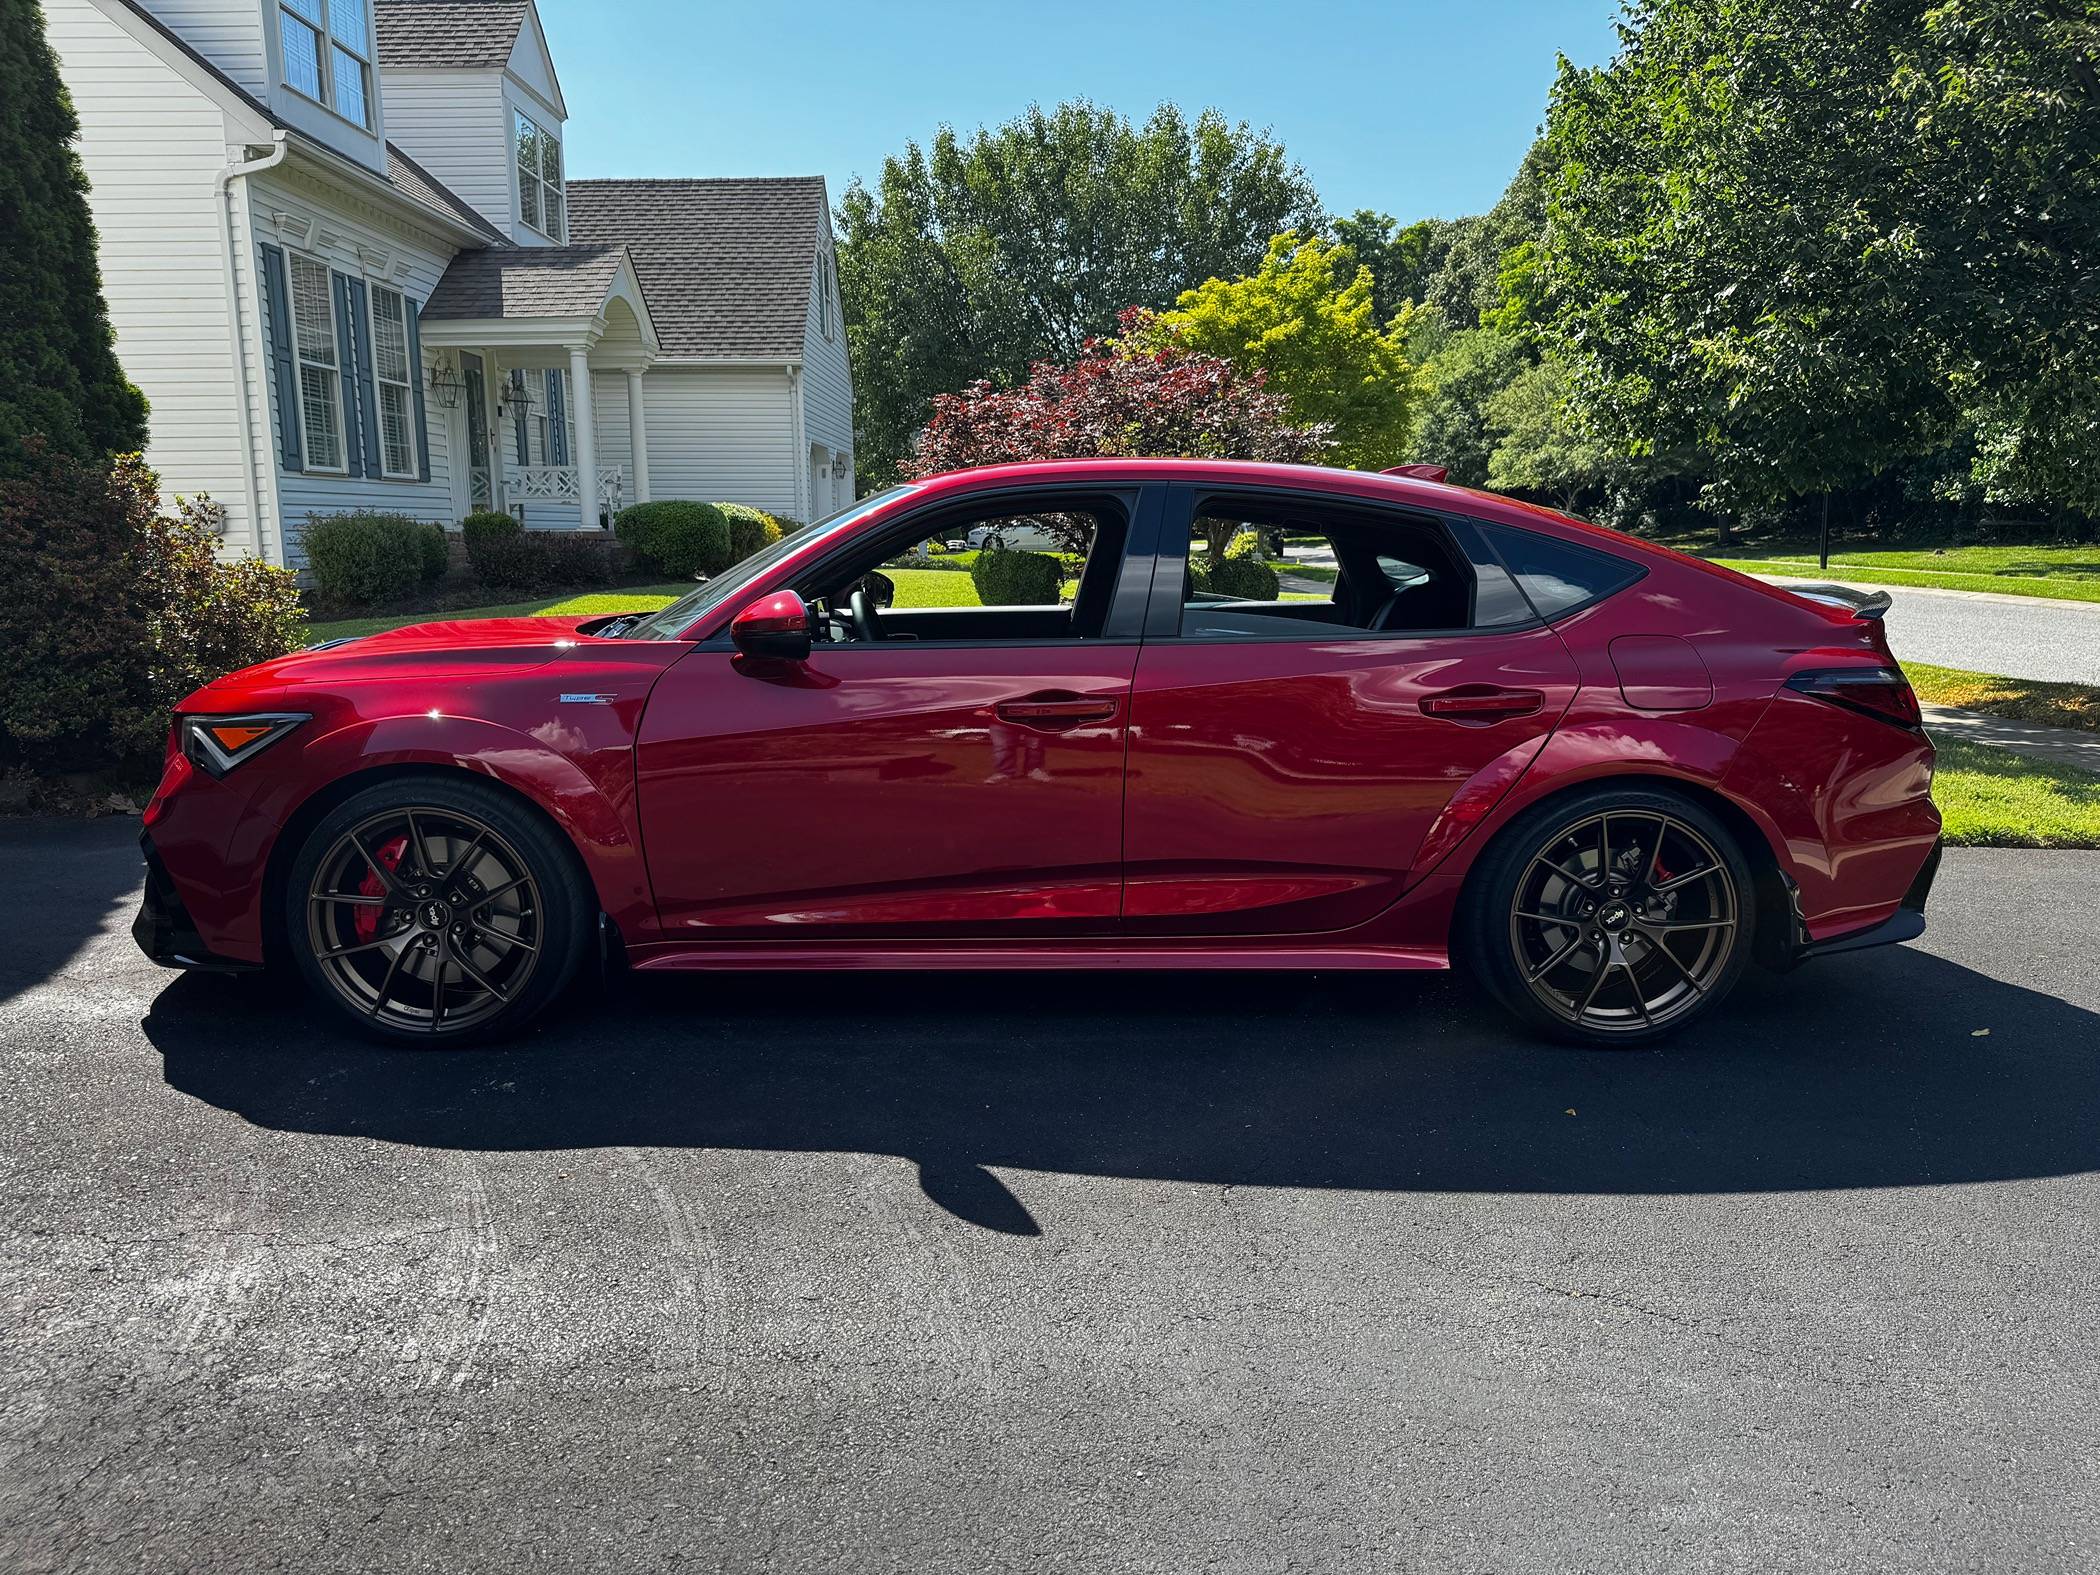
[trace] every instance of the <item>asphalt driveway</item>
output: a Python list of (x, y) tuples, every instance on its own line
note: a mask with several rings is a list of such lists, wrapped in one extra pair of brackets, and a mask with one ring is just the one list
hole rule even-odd
[(1924, 942), (1752, 980), (1722, 1021), (1666, 1053), (1586, 1054), (1520, 1042), (1446, 980), (1225, 978), (715, 979), (626, 987), (512, 1049), (420, 1055), (367, 1049), (267, 987), (155, 971), (130, 946), (134, 822), (0, 827), (0, 1569), (668, 1568), (947, 1571), (1872, 1568), (2093, 1569), (2100, 1547), (2100, 854), (1950, 853)]
[[(1913, 661), (2027, 679), (2100, 685), (2100, 604), (1985, 593), (1833, 580), (1867, 591), (1887, 590), (1893, 601), (1886, 622), (1892, 649), (1899, 661)], [(1805, 581), (1766, 575), (1770, 584), (1796, 588)]]

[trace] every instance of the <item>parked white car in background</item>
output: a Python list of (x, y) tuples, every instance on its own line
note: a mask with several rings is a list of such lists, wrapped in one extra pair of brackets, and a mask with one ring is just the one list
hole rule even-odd
[(1046, 528), (1031, 520), (1002, 520), (974, 528), (966, 534), (968, 548), (981, 550), (990, 547), (1019, 551), (1056, 552), (1063, 550), (1059, 539)]

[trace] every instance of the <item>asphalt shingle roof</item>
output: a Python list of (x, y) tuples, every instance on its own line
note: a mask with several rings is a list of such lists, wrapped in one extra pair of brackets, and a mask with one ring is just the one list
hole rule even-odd
[(503, 248), (460, 253), (453, 258), (422, 312), (423, 320), (468, 320), (547, 317), (588, 317), (600, 310), (626, 250), (620, 245), (572, 245), (560, 247)]
[(375, 14), (379, 60), (383, 68), (442, 68), (461, 69), (501, 67), (508, 62), (525, 16), (526, 0), (379, 0)]
[(492, 244), (508, 245), (509, 238), (489, 224), (483, 217), (389, 141), (386, 145), (388, 180), (393, 187), (415, 200), (444, 213), (475, 231)]
[(817, 247), (826, 223), (826, 192), (822, 177), (572, 180), (567, 183), (569, 235), (572, 244), (626, 245), (632, 256), (665, 356), (801, 358)]

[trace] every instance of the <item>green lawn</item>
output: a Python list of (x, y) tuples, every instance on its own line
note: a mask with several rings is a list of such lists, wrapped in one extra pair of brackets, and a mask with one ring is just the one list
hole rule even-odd
[(307, 632), (311, 641), (360, 636), (427, 622), (532, 615), (579, 616), (653, 610), (666, 605), (693, 588), (689, 582), (631, 587), (613, 591), (561, 595), (527, 602), (396, 613), (373, 617), (310, 623)]
[(2100, 732), (2100, 687), (2009, 678), (1906, 661), (1902, 667), (1921, 701), (2017, 720)]
[(1951, 845), (2044, 848), (2100, 848), (2100, 775), (2033, 759), (2004, 750), (1940, 738), (1933, 796), (1943, 816), (1946, 839)]
[(1844, 548), (1833, 551), (1828, 571), (1820, 568), (1813, 546), (1787, 544), (1756, 548), (1707, 548), (1712, 560), (1746, 572), (1810, 578), (1829, 578), (1957, 590), (1986, 591), (2051, 599), (2100, 602), (2100, 546), (1972, 546), (1884, 551)]

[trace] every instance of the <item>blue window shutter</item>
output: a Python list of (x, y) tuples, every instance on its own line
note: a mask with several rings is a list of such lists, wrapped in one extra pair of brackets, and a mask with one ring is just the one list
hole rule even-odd
[(552, 451), (548, 457), (548, 463), (566, 467), (570, 462), (563, 374), (558, 368), (549, 368), (546, 373), (546, 392), (549, 414), (549, 440)]
[(355, 338), (352, 280), (340, 273), (333, 273), (338, 339), (338, 359), (343, 411), (343, 447), (347, 474), (352, 477), (364, 477), (367, 469), (362, 448)]
[(303, 467), (303, 418), (290, 317), (287, 266), (283, 250), (275, 245), (260, 246), (261, 266), (259, 270), (268, 355), (275, 394), (276, 431), (280, 463), (289, 472)]
[(418, 304), (406, 299), (407, 345), (412, 386), (418, 460), (418, 481), (428, 482), (431, 478), (425, 386), (420, 341)]
[(356, 362), (356, 372), (363, 472), (368, 477), (379, 478), (383, 473), (378, 427), (378, 411), (367, 292), (361, 280), (345, 277), (345, 292), (349, 303)]
[[(526, 467), (531, 465), (528, 422), (523, 398), (515, 398), (511, 401), (518, 466)], [(522, 368), (513, 368), (509, 375), (511, 388), (521, 395), (526, 387), (525, 374)]]

